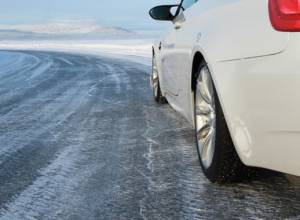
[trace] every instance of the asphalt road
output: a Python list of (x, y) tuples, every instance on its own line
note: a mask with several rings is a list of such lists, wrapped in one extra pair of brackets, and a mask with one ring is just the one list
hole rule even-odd
[(193, 130), (187, 122), (167, 105), (159, 106), (153, 100), (148, 80), (150, 67), (120, 59), (49, 52), (1, 52), (0, 53), (0, 220), (55, 219), (83, 220), (98, 219), (258, 219), (281, 219), (285, 218), (300, 219), (300, 178), (266, 171), (250, 182), (223, 186), (212, 184), (205, 179), (200, 169), (195, 146)]

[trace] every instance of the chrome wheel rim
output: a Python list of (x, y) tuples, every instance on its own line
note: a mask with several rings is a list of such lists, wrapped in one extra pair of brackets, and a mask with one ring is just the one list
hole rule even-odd
[(158, 70), (156, 61), (155, 57), (153, 57), (152, 72), (152, 84), (155, 97), (159, 96), (158, 95), (158, 88), (159, 84), (158, 77)]
[(210, 167), (213, 159), (215, 149), (216, 127), (216, 116), (215, 105), (214, 92), (212, 80), (209, 71), (207, 67), (203, 67), (201, 70), (197, 80), (195, 95), (195, 120), (197, 143), (198, 149), (202, 164), (206, 169)]

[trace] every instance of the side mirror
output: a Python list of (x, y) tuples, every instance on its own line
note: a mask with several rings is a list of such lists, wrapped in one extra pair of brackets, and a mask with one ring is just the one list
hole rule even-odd
[(174, 20), (177, 15), (178, 11), (178, 9), (179, 5), (160, 5), (162, 6), (157, 6), (153, 8), (149, 11), (150, 16), (155, 20), (167, 21), (171, 21)]

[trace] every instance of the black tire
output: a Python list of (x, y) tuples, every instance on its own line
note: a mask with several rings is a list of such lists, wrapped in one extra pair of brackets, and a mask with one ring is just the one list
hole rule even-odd
[[(211, 164), (207, 169), (202, 162), (201, 156), (199, 150), (197, 135), (196, 136), (196, 140), (198, 153), (202, 169), (205, 175), (211, 182), (224, 183), (228, 183), (241, 181), (244, 177), (248, 176), (251, 169), (244, 165), (241, 161), (236, 151), (230, 135), (224, 115), (214, 85), (213, 86), (215, 103), (216, 123), (215, 143), (215, 147)], [(207, 64), (203, 62), (200, 66), (197, 73), (196, 77), (197, 79), (202, 67), (203, 68), (206, 67), (208, 69)], [(194, 111), (195, 117), (197, 113)]]
[(163, 96), (160, 88), (160, 83), (158, 79), (158, 86), (157, 91), (158, 89), (157, 94), (156, 96), (155, 94), (154, 87), (153, 90), (153, 95), (156, 102), (160, 104), (166, 104), (167, 102), (166, 98)]

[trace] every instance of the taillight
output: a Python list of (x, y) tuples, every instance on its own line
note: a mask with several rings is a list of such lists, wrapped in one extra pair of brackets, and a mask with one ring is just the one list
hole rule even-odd
[(269, 0), (269, 9), (270, 19), (273, 26), (276, 30), (280, 31), (293, 32), (300, 31), (300, 0)]

